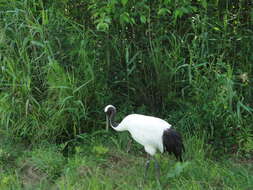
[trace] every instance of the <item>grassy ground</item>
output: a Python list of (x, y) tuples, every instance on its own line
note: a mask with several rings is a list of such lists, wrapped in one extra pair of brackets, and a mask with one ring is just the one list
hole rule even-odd
[[(106, 1), (94, 0), (90, 1), (78, 0), (51, 1), (37, 0), (0, 0), (0, 190), (19, 189), (152, 189), (253, 189), (252, 161), (247, 160), (238, 154), (229, 155), (216, 151), (221, 145), (226, 152), (243, 152), (245, 157), (252, 158), (253, 142), (252, 137), (253, 109), (253, 59), (252, 4), (249, 0), (228, 2), (223, 0), (211, 1), (148, 1), (112, 0)], [(139, 113), (163, 118), (181, 131), (198, 132), (208, 134), (208, 140), (216, 150), (207, 145), (201, 137), (185, 135), (187, 153), (184, 156), (186, 162), (182, 165), (176, 163), (174, 157), (166, 155), (156, 155), (161, 165), (161, 181), (156, 180), (153, 167), (147, 180), (143, 180), (145, 154), (142, 147), (133, 143), (130, 147), (128, 134), (108, 133), (101, 131), (87, 135), (87, 131), (96, 131), (104, 122), (104, 117), (101, 113), (106, 104), (112, 104), (117, 107), (120, 118), (131, 113)]]
[(197, 137), (185, 137), (187, 151), (184, 157), (187, 161), (182, 164), (176, 163), (174, 157), (167, 155), (157, 155), (161, 168), (161, 176), (159, 182), (156, 178), (154, 165), (151, 166), (147, 180), (143, 178), (145, 158), (145, 154), (142, 147), (133, 142), (129, 141), (128, 134), (122, 133), (117, 136), (103, 132), (87, 136), (79, 136), (79, 139), (62, 145), (55, 145), (44, 143), (32, 148), (26, 145), (20, 144), (12, 144), (2, 139), (0, 146), (0, 189), (64, 189), (68, 190), (77, 189), (93, 190), (98, 189), (156, 189), (184, 189), (188, 190), (193, 189), (221, 189), (250, 190), (253, 186), (253, 166), (251, 161), (242, 159), (237, 156), (230, 156), (218, 158), (213, 156), (212, 149), (205, 145), (202, 139)]

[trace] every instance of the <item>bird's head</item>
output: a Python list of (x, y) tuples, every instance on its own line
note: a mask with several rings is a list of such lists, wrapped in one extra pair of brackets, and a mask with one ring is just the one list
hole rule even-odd
[(112, 114), (116, 113), (116, 108), (112, 105), (107, 105), (104, 109), (104, 111), (109, 118)]
[(106, 129), (108, 130), (109, 123), (109, 119), (116, 113), (116, 108), (112, 105), (107, 105), (104, 109), (104, 111), (106, 115)]

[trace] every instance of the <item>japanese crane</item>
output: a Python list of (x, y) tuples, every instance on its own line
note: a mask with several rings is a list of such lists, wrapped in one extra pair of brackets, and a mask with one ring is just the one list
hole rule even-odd
[(160, 118), (149, 116), (137, 114), (131, 114), (126, 116), (120, 123), (116, 123), (115, 120), (116, 108), (112, 105), (107, 105), (104, 110), (107, 119), (106, 124), (107, 122), (107, 129), (109, 125), (115, 130), (118, 131), (128, 131), (131, 135), (134, 140), (143, 146), (145, 150), (148, 155), (148, 158), (145, 164), (145, 177), (150, 165), (151, 158), (154, 158), (156, 171), (159, 177), (159, 165), (157, 161), (154, 156), (158, 149), (162, 154), (165, 150), (170, 154), (174, 154), (177, 160), (182, 162), (182, 154), (185, 150), (182, 138), (179, 132), (172, 128), (170, 124)]

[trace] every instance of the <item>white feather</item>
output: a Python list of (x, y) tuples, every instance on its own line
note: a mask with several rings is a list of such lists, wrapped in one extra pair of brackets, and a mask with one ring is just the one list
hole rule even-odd
[(159, 118), (137, 114), (133, 114), (126, 116), (118, 126), (114, 128), (115, 130), (120, 131), (129, 131), (133, 139), (139, 143), (144, 146), (146, 152), (150, 154), (151, 155), (155, 155), (157, 148), (162, 154), (164, 150), (163, 146), (162, 137), (164, 130), (165, 130), (171, 127), (171, 125), (165, 121)]
[(107, 112), (110, 107), (114, 108), (116, 111), (116, 108), (112, 105), (107, 105), (104, 110), (104, 112)]

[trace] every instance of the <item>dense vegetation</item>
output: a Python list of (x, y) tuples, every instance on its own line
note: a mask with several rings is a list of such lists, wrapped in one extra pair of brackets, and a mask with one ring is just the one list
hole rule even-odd
[[(190, 166), (178, 184), (174, 183), (173, 187), (181, 189), (183, 183), (186, 190), (191, 187), (204, 188), (234, 187), (245, 189), (252, 185), (249, 170), (241, 169), (243, 174), (237, 174), (245, 177), (245, 183), (230, 186), (224, 176), (232, 176), (233, 168), (220, 169), (227, 164), (217, 164), (203, 158), (205, 153), (210, 158), (218, 152), (236, 153), (247, 159), (252, 158), (253, 142), (253, 34), (253, 6), (250, 0), (231, 1), (227, 0), (162, 0), (156, 1), (138, 0), (110, 0), (106, 1), (96, 0), (0, 0), (0, 136), (2, 140), (0, 148), (0, 171), (6, 171), (6, 163), (10, 160), (18, 166), (27, 158), (31, 168), (35, 167), (39, 168), (52, 178), (50, 183), (57, 178), (60, 184), (66, 179), (59, 174), (64, 171), (66, 176), (71, 178), (75, 167), (82, 165), (81, 158), (86, 154), (94, 155), (86, 159), (87, 163), (106, 160), (108, 149), (100, 145), (103, 140), (94, 140), (92, 134), (102, 132), (107, 140), (108, 145), (113, 146), (125, 157), (123, 150), (129, 137), (125, 135), (110, 133), (111, 137), (104, 131), (105, 123), (103, 108), (108, 104), (114, 104), (118, 109), (118, 119), (132, 112), (158, 116), (168, 121), (183, 133), (189, 146), (198, 147), (198, 142), (203, 143), (197, 161)], [(193, 171), (203, 169), (208, 174), (205, 164), (213, 166), (213, 177), (221, 170), (225, 172), (207, 184), (197, 183), (204, 180)], [(94, 177), (89, 178), (91, 184), (90, 189), (113, 188), (114, 182), (94, 187), (100, 176), (106, 174), (95, 171)], [(37, 147), (33, 150), (22, 153), (12, 146), (17, 142), (28, 148)], [(13, 177), (13, 170), (9, 176), (2, 178), (17, 183), (14, 189), (18, 188), (18, 178)], [(199, 152), (193, 148), (185, 156), (190, 159)], [(42, 143), (54, 143), (57, 148), (48, 147), (37, 148)], [(86, 144), (87, 152), (75, 149)], [(58, 155), (62, 153), (74, 156), (68, 159)], [(186, 183), (191, 172), (195, 173), (190, 178), (188, 187)], [(144, 188), (155, 188), (151, 182)], [(76, 182), (69, 180), (74, 183), (69, 185), (70, 189), (79, 187), (71, 186)], [(44, 162), (48, 163), (48, 168), (44, 168)], [(63, 163), (67, 164), (65, 168), (61, 167)], [(124, 185), (118, 188), (127, 189)], [(132, 164), (140, 165), (138, 161)], [(78, 155), (71, 155), (76, 151)], [(11, 152), (12, 148), (16, 153)], [(132, 172), (137, 172), (138, 168)]]
[(109, 134), (94, 133), (82, 136), (78, 143), (75, 143), (75, 154), (64, 158), (61, 151), (63, 147), (58, 145), (45, 144), (28, 149), (24, 146), (20, 145), (12, 145), (0, 139), (0, 190), (32, 190), (36, 189), (45, 190), (112, 190), (166, 190), (170, 189), (177, 190), (201, 190), (205, 189), (212, 190), (251, 190), (253, 185), (253, 163), (245, 159), (226, 157), (226, 160), (219, 160), (219, 162), (213, 160), (210, 152), (210, 148), (206, 147), (204, 139), (191, 136), (186, 136), (186, 142), (187, 151), (184, 157), (187, 161), (182, 164), (176, 163), (173, 156), (161, 155), (156, 155), (161, 167), (161, 177), (159, 182), (155, 177), (155, 169), (152, 163), (147, 180), (143, 178), (146, 155), (141, 146), (132, 146), (129, 152), (126, 152), (125, 142), (118, 141), (118, 138)]

